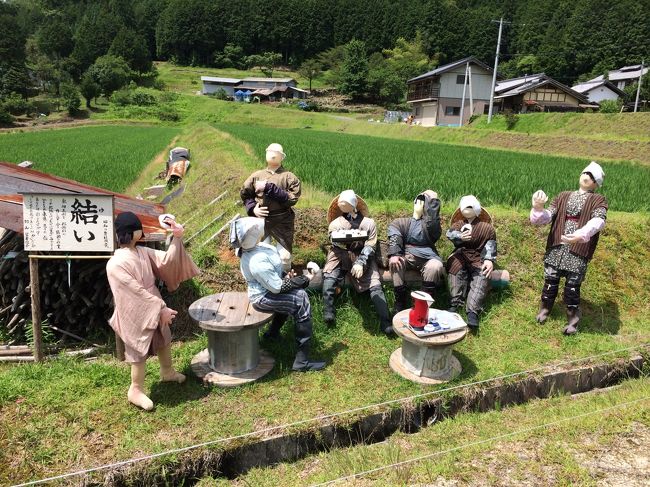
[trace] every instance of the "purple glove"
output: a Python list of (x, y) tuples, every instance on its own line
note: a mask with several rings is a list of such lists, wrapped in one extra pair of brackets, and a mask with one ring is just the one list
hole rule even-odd
[(286, 202), (289, 198), (289, 194), (284, 190), (273, 183), (267, 182), (265, 188), (264, 193), (269, 197), (279, 202)]
[(255, 208), (256, 204), (256, 200), (251, 198), (252, 199), (248, 199), (244, 200), (244, 205), (246, 209), (248, 216), (252, 216), (253, 217), (255, 216), (253, 210)]

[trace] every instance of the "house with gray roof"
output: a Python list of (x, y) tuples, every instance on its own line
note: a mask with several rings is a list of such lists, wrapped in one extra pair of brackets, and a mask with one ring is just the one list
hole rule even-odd
[(539, 111), (546, 112), (553, 112), (580, 111), (586, 108), (598, 108), (598, 104), (590, 103), (587, 96), (576, 91), (543, 73), (539, 73), (505, 80), (498, 82), (495, 88), (495, 105), (501, 111), (512, 111), (518, 113), (523, 113)]
[[(619, 69), (610, 71), (606, 76), (602, 75), (595, 78), (589, 81), (601, 81), (606, 79), (616, 85), (619, 90), (623, 90), (625, 87), (637, 82), (641, 74), (641, 65), (632, 65), (630, 66), (625, 66)], [(647, 76), (649, 68), (647, 66), (643, 68), (643, 76)]]
[[(407, 102), (411, 105), (415, 123), (425, 126), (448, 125), (463, 125), (467, 123), (472, 115), (487, 113), (489, 103), (493, 70), (489, 66), (472, 56), (447, 64), (408, 80), (407, 85)], [(463, 104), (463, 92), (465, 92), (465, 101)], [(463, 112), (461, 119), (461, 107)]]
[(202, 86), (202, 94), (206, 95), (216, 93), (221, 89), (225, 91), (227, 95), (232, 98), (237, 98), (234, 94), (238, 91), (247, 92), (251, 92), (250, 97), (257, 97), (261, 100), (268, 100), (273, 101), (285, 98), (298, 98), (303, 99), (307, 97), (308, 92), (297, 87), (297, 81), (292, 78), (267, 78), (249, 77), (241, 79), (235, 78), (201, 76)]
[(586, 96), (591, 103), (599, 103), (604, 100), (616, 100), (625, 96), (625, 93), (611, 82), (605, 79), (593, 80), (577, 84), (571, 87), (571, 89)]

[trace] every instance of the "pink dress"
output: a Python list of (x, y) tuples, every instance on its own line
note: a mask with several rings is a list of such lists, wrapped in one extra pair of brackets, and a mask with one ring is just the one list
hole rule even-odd
[(107, 275), (114, 299), (115, 309), (108, 323), (125, 344), (125, 361), (130, 362), (143, 362), (148, 356), (171, 344), (171, 332), (168, 325), (160, 325), (160, 312), (166, 306), (156, 285), (156, 278), (163, 279), (169, 291), (173, 291), (184, 281), (198, 275), (200, 271), (184, 248), (181, 239), (174, 238), (166, 252), (140, 246), (133, 248), (121, 248), (115, 251), (114, 256), (107, 262)]

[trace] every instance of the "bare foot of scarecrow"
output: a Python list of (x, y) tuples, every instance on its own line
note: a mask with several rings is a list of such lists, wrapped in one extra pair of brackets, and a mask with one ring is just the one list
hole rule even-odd
[(173, 382), (182, 383), (186, 380), (186, 376), (178, 372), (173, 369), (170, 371), (163, 372), (161, 369), (160, 377), (162, 382)]
[(147, 411), (151, 411), (155, 405), (153, 403), (137, 386), (131, 385), (128, 391), (127, 397), (130, 402), (139, 407)]

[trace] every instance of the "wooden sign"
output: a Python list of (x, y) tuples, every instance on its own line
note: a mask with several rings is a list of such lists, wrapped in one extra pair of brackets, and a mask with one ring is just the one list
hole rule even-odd
[(113, 252), (115, 244), (113, 221), (113, 195), (65, 193), (48, 194), (42, 193), (24, 193), (23, 198), (24, 249), (30, 251), (56, 251)]

